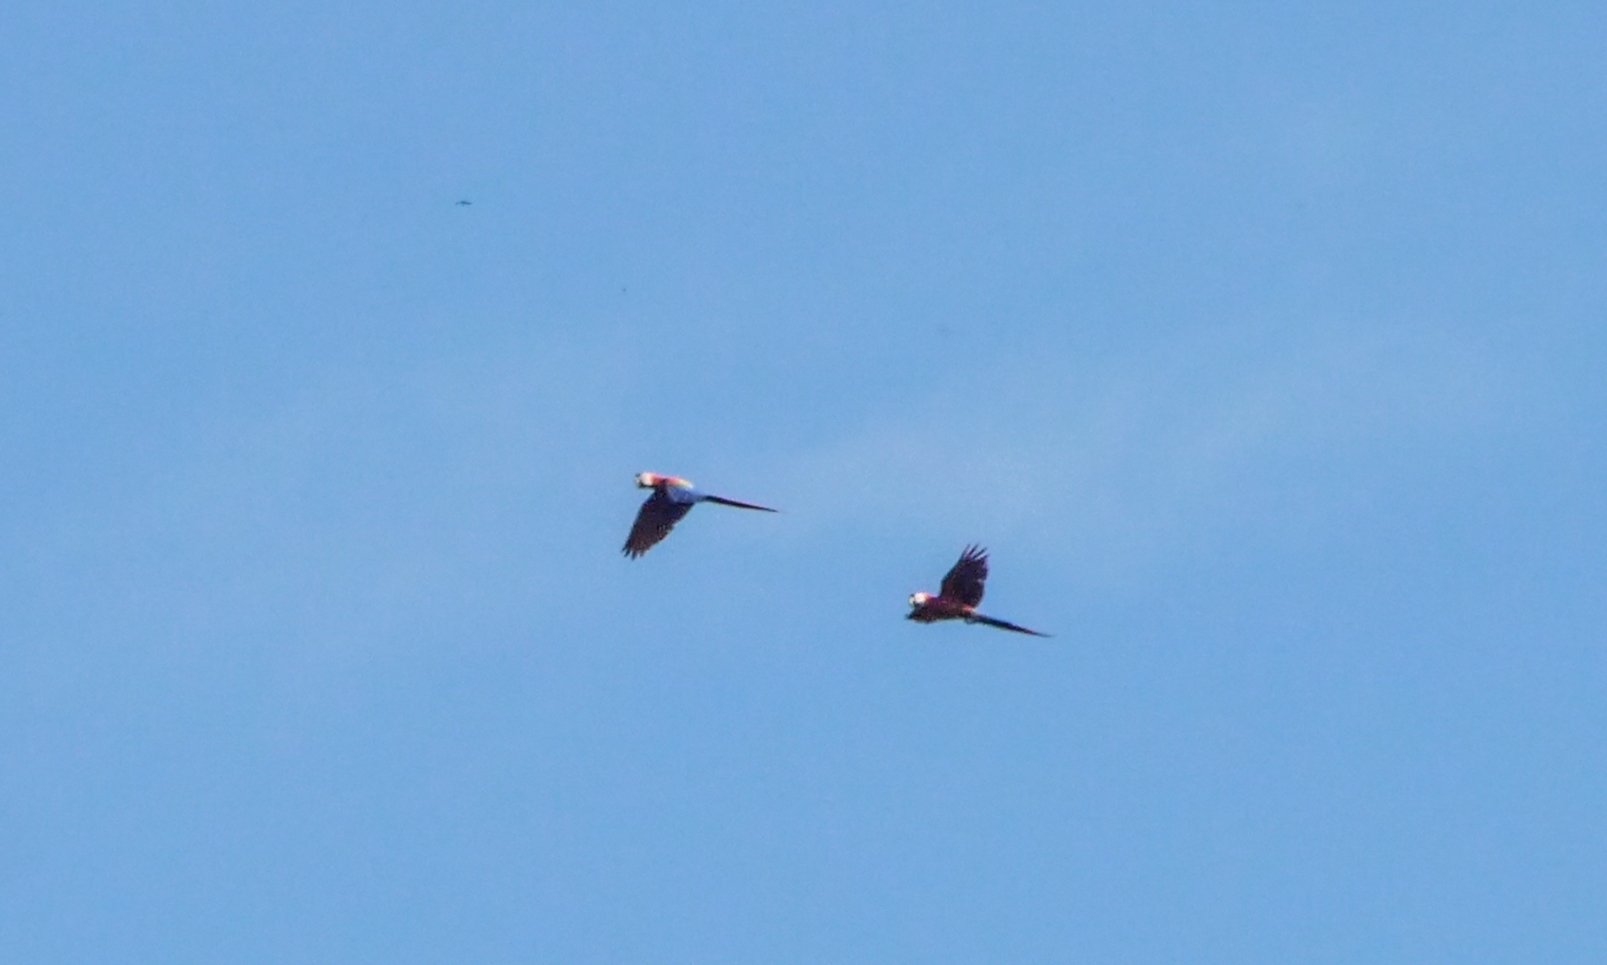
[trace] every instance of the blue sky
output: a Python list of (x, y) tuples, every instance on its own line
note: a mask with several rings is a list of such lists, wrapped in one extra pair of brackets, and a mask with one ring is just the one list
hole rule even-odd
[[(477, 4), (67, 5), (24, 1), (1, 12), (0, 448), (0, 944), (15, 961), (1598, 961), (1607, 956), (1607, 584), (1603, 366), (1607, 361), (1607, 78), (1595, 5), (973, 4)], [(970, 541), (994, 553), (987, 611), (1055, 633), (1051, 640), (902, 620), (907, 593), (934, 585)], [(778, 517), (703, 507), (641, 561), (618, 556), (647, 468), (785, 510)]]

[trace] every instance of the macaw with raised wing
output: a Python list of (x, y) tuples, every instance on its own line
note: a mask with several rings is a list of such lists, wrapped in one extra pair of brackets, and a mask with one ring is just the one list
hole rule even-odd
[(1050, 635), (978, 613), (975, 608), (983, 598), (988, 569), (986, 549), (974, 545), (965, 547), (959, 559), (943, 578), (938, 595), (922, 591), (912, 594), (909, 598), (911, 612), (907, 614), (907, 619), (925, 623), (957, 619), (1041, 637)]
[(622, 551), (625, 556), (632, 558), (638, 557), (667, 536), (671, 530), (698, 502), (710, 502), (733, 507), (769, 512), (778, 512), (772, 508), (722, 497), (700, 491), (688, 479), (642, 471), (636, 477), (636, 486), (654, 490), (640, 508)]

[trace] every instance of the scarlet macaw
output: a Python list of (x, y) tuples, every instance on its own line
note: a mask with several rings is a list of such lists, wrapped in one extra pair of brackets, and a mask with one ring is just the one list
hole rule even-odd
[(641, 506), (622, 551), (627, 557), (636, 558), (666, 537), (675, 524), (681, 520), (695, 504), (706, 501), (746, 509), (773, 512), (777, 510), (698, 491), (688, 479), (642, 471), (635, 477), (638, 488), (650, 488), (654, 491)]
[(909, 598), (911, 610), (906, 619), (927, 623), (951, 619), (961, 619), (968, 623), (980, 623), (1012, 631), (1043, 637), (1050, 635), (977, 613), (975, 608), (983, 598), (988, 569), (986, 550), (973, 545), (965, 548), (960, 558), (943, 578), (939, 594), (935, 596), (924, 591), (914, 593)]

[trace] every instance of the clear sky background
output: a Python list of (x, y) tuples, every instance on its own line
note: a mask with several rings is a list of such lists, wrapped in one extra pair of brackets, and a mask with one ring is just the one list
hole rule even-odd
[[(1600, 961), (1607, 957), (1607, 325), (1607, 15), (1598, 4), (1033, 4), (66, 3), (13, 0), (0, 13), (0, 546), (0, 950), (8, 961)], [(993, 550), (987, 612), (1055, 633), (1051, 640), (901, 618), (972, 540)], [(619, 557), (648, 468), (785, 510), (775, 516), (704, 506), (642, 560)]]

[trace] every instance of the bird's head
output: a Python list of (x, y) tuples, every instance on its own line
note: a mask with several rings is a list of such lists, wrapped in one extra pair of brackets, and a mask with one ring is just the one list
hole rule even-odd
[(923, 606), (932, 598), (932, 594), (923, 591), (910, 594), (909, 603), (912, 607), (918, 608)]
[(651, 472), (641, 472), (636, 475), (635, 479), (637, 487), (642, 488), (653, 488), (663, 477)]

